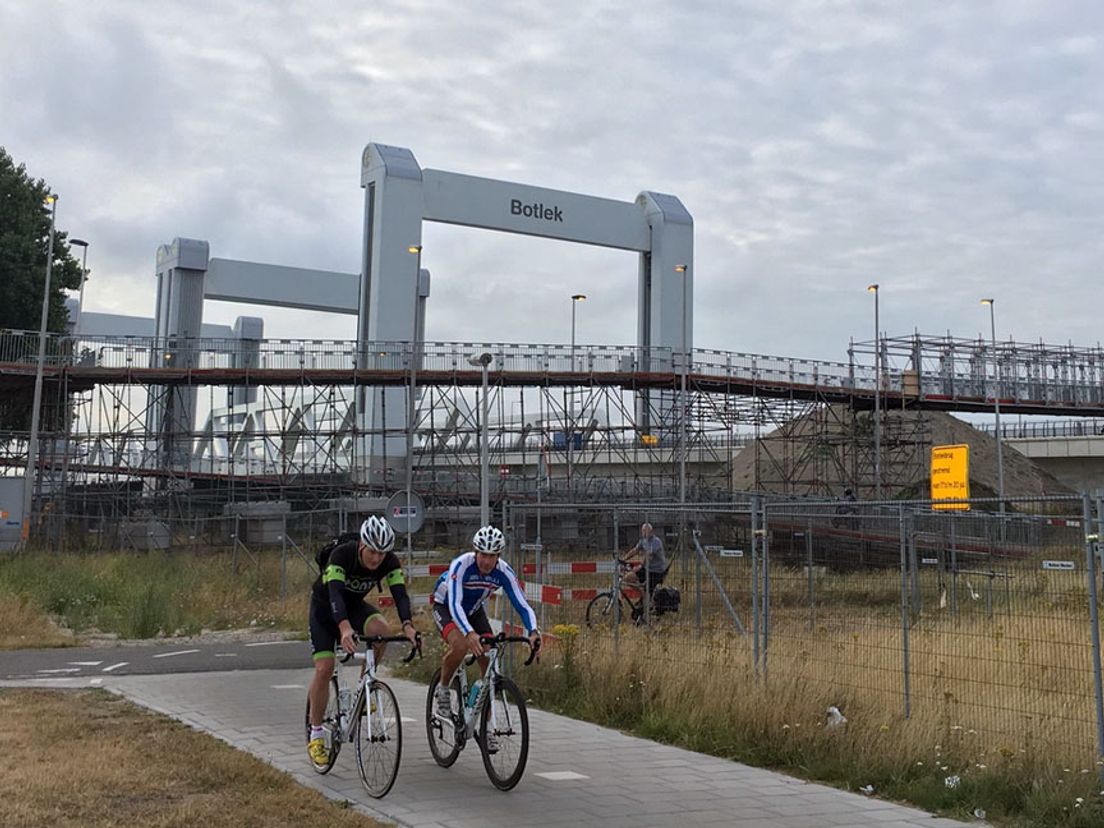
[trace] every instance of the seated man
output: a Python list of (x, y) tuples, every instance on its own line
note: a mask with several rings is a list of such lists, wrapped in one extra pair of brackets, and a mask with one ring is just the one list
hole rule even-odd
[[(311, 728), (308, 752), (313, 763), (322, 768), (330, 761), (322, 721), (328, 700), (329, 687), (335, 664), (335, 644), (339, 639), (344, 650), (349, 653), (356, 651), (355, 634), (387, 636), (390, 628), (377, 608), (363, 599), (369, 591), (381, 584), (386, 584), (393, 596), (404, 634), (413, 643), (417, 637), (411, 618), (411, 607), (400, 561), (392, 551), (395, 541), (394, 532), (384, 518), (373, 516), (361, 523), (358, 540), (350, 540), (334, 547), (324, 568), (312, 587), (309, 615), (309, 630), (314, 662), (314, 673), (308, 690)], [(380, 644), (375, 651), (377, 663), (382, 656), (384, 647)]]
[(651, 523), (645, 523), (641, 525), (639, 542), (625, 554), (623, 560), (627, 563), (643, 552), (645, 558), (643, 562), (626, 573), (623, 582), (626, 586), (640, 588), (646, 585), (649, 597), (654, 591), (655, 587), (661, 583), (667, 571), (668, 567), (661, 539), (654, 535)]
[[(504, 534), (495, 527), (488, 525), (479, 529), (472, 538), (473, 551), (461, 554), (452, 561), (448, 570), (439, 577), (431, 599), (431, 611), (435, 622), (448, 646), (442, 661), (440, 682), (436, 692), (438, 715), (451, 719), (452, 711), (449, 686), (455, 672), (469, 652), (478, 658), (481, 672), (485, 675), (488, 662), (479, 636), (493, 634), (484, 606), (488, 598), (501, 586), (522, 619), (533, 647), (539, 650), (540, 640), (536, 617), (513, 570), (499, 555), (505, 546)], [(489, 751), (494, 749), (494, 745), (487, 745)]]

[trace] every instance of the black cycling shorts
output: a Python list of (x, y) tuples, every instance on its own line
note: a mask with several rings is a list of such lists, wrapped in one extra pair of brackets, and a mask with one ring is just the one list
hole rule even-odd
[[(312, 597), (309, 612), (309, 633), (313, 659), (333, 658), (335, 647), (340, 640), (340, 632), (338, 624), (334, 619), (329, 602), (321, 602)], [(372, 604), (362, 601), (347, 601), (348, 620), (356, 633), (363, 634), (367, 622), (374, 616), (381, 616), (380, 610)]]
[[(446, 605), (432, 602), (431, 607), (431, 612), (437, 627), (441, 633), (442, 637), (447, 640), (449, 632), (453, 629), (458, 629)], [(467, 616), (470, 625), (478, 634), (489, 636), (493, 635), (492, 629), (483, 606)]]

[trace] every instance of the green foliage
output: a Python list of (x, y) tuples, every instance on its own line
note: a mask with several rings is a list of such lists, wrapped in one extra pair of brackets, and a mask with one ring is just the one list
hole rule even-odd
[(87, 555), (13, 554), (0, 562), (0, 592), (12, 593), (60, 619), (66, 627), (78, 632), (93, 628), (131, 638), (197, 633), (201, 630), (274, 625), (297, 630), (305, 628), (305, 604), (309, 579), (305, 573), (291, 581), (289, 594), (296, 599), (282, 607), (278, 600), (278, 564), (231, 575), (230, 560), (224, 556), (197, 557), (155, 553), (124, 553)]
[[(44, 201), (51, 191), (45, 181), (32, 179), (22, 164), (18, 166), (4, 148), (0, 146), (0, 328), (38, 332), (40, 325), (52, 210)], [(53, 332), (64, 332), (68, 318), (64, 303), (64, 290), (80, 288), (81, 264), (71, 253), (66, 233), (55, 229), (47, 329)], [(0, 428), (23, 430), (29, 429), (30, 393), (9, 395), (0, 400)], [(31, 360), (37, 355), (37, 337), (28, 337), (22, 356)], [(43, 427), (49, 429), (55, 426), (44, 419)]]

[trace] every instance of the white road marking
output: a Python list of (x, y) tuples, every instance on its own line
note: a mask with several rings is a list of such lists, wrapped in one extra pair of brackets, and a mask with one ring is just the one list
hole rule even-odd
[(127, 665), (129, 662), (123, 661), (125, 662), (120, 662), (107, 667), (103, 668), (102, 672), (110, 672)]
[(281, 684), (279, 685), (271, 685), (272, 689), (276, 689), (280, 690), (287, 689), (305, 689), (305, 685), (295, 684)]
[(571, 771), (559, 771), (555, 772), (547, 772), (533, 774), (537, 776), (553, 781), (564, 781), (584, 779), (588, 779), (590, 777)]
[(90, 685), (95, 686), (102, 684), (103, 680), (102, 678), (92, 678), (90, 681)]
[(244, 644), (245, 647), (257, 647), (270, 646), (294, 644), (302, 644), (305, 642), (297, 641), (286, 641), (282, 640), (280, 641), (258, 642)]
[(71, 661), (73, 662), (66, 662), (71, 665), (82, 666), (98, 666), (104, 662), (102, 661)]
[(234, 653), (216, 653), (213, 655), (217, 658), (218, 657), (236, 657), (240, 654)]
[(35, 671), (38, 673), (46, 674), (67, 673), (75, 673), (80, 672), (80, 667), (71, 667), (69, 668), (43, 669)]
[(417, 719), (405, 716), (400, 716), (402, 723), (413, 723), (417, 721)]
[(178, 656), (187, 654), (198, 653), (200, 649), (189, 649), (187, 650), (167, 652), (153, 655), (152, 658), (161, 658)]

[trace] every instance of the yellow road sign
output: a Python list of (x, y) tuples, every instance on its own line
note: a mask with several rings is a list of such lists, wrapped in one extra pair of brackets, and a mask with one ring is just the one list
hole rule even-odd
[(970, 510), (970, 503), (952, 502), (945, 501), (969, 499), (969, 445), (952, 445), (932, 446), (931, 453), (930, 480), (932, 508), (938, 510)]

